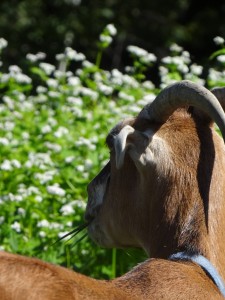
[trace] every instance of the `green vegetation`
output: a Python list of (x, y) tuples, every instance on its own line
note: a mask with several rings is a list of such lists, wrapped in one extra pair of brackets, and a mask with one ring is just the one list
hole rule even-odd
[[(117, 29), (110, 23), (99, 37), (97, 57), (95, 63), (89, 62), (84, 54), (67, 47), (63, 53), (57, 55), (55, 65), (45, 62), (45, 54), (40, 52), (36, 54), (27, 54), (26, 61), (29, 66), (29, 73), (25, 74), (17, 65), (11, 65), (7, 72), (0, 72), (0, 91), (2, 98), (0, 105), (0, 227), (1, 249), (39, 258), (69, 267), (97, 278), (108, 278), (121, 274), (138, 261), (144, 258), (144, 253), (136, 250), (105, 250), (96, 246), (87, 237), (76, 243), (85, 232), (70, 240), (54, 242), (83, 222), (83, 215), (87, 199), (86, 188), (87, 184), (99, 171), (108, 159), (108, 150), (105, 144), (105, 138), (111, 127), (124, 117), (137, 114), (145, 104), (152, 100), (158, 92), (153, 83), (146, 79), (146, 74), (157, 61), (161, 88), (177, 80), (186, 78), (209, 87), (224, 85), (225, 80), (224, 63), (224, 40), (218, 36), (214, 41), (219, 44), (220, 51), (211, 60), (216, 66), (210, 69), (205, 81), (202, 76), (204, 68), (192, 63), (189, 53), (175, 44), (170, 47), (171, 56), (164, 57), (160, 62), (155, 55), (135, 46), (128, 46), (128, 51), (133, 61), (132, 65), (126, 67), (123, 73), (115, 69), (108, 71), (101, 69), (101, 59), (104, 51), (110, 44)], [(7, 43), (4, 39), (0, 39), (0, 52), (6, 51)]]

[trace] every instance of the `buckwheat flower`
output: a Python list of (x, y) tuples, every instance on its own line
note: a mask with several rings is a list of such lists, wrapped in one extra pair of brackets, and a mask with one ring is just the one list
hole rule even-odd
[(70, 204), (66, 204), (61, 207), (60, 211), (64, 217), (65, 216), (70, 215), (75, 213), (75, 211), (72, 205)]
[(41, 238), (45, 238), (46, 237), (46, 233), (43, 231), (39, 231), (38, 234)]
[(49, 97), (54, 98), (60, 98), (61, 94), (59, 92), (55, 91), (49, 91), (48, 93)]
[(68, 103), (79, 106), (82, 106), (83, 104), (83, 100), (81, 99), (83, 98), (70, 96), (68, 97), (67, 98)]
[(7, 47), (8, 43), (4, 38), (0, 38), (0, 50), (1, 50)]
[(12, 229), (19, 233), (21, 232), (21, 226), (19, 222), (15, 221), (11, 226)]
[(74, 59), (76, 61), (84, 61), (86, 58), (84, 54), (82, 53), (77, 53)]
[(82, 66), (85, 68), (90, 68), (94, 66), (95, 65), (87, 60), (86, 60), (82, 62)]
[(4, 223), (5, 219), (5, 217), (4, 216), (0, 216), (0, 225), (2, 225)]
[(75, 159), (75, 157), (73, 156), (69, 156), (65, 158), (65, 163), (69, 164), (73, 162)]
[(38, 52), (36, 55), (38, 59), (38, 60), (42, 60), (46, 58), (46, 54), (43, 52)]
[(9, 144), (9, 140), (7, 138), (3, 137), (1, 138), (0, 136), (0, 145), (8, 146)]
[(202, 74), (203, 68), (202, 66), (196, 64), (192, 64), (190, 67), (190, 69), (191, 73), (198, 76)]
[(63, 232), (59, 232), (58, 235), (59, 239), (62, 238), (65, 240), (69, 240), (70, 238), (70, 236), (69, 235), (65, 237), (63, 237), (69, 233), (69, 231), (65, 231)]
[(47, 192), (52, 195), (60, 196), (61, 197), (65, 196), (66, 193), (64, 189), (60, 188), (59, 186), (55, 184), (56, 185), (48, 186), (47, 188)]
[(81, 88), (80, 92), (83, 96), (87, 96), (91, 98), (91, 99), (95, 101), (95, 99), (96, 101), (98, 97), (98, 93), (88, 88), (82, 87), (82, 90)]
[(147, 81), (149, 80), (145, 81), (142, 83), (142, 86), (147, 89), (151, 90), (155, 88), (155, 85), (151, 82), (153, 81)]
[(46, 82), (48, 86), (53, 88), (57, 88), (58, 85), (58, 81), (54, 79), (51, 78), (46, 81)]
[(42, 220), (37, 223), (37, 227), (40, 227), (38, 228), (43, 227), (49, 227), (49, 223), (50, 225), (49, 221), (44, 219), (45, 220)]
[(45, 146), (50, 150), (52, 150), (57, 153), (59, 153), (62, 149), (61, 145), (55, 143), (45, 142), (44, 145)]
[(152, 53), (148, 53), (148, 54), (142, 57), (141, 58), (141, 62), (146, 63), (144, 64), (149, 64), (155, 62), (157, 60), (156, 56)]
[(98, 87), (99, 91), (103, 93), (103, 94), (107, 96), (112, 94), (113, 90), (113, 88), (104, 84), (100, 83), (99, 82)]
[(47, 74), (45, 75), (51, 75), (55, 70), (55, 66), (51, 65), (52, 64), (41, 62), (43, 63), (39, 63), (41, 64), (39, 65), (42, 70)]
[(66, 58), (65, 54), (61, 53), (59, 54), (58, 54), (54, 57), (57, 59), (55, 60), (62, 61), (66, 60)]
[(83, 165), (79, 165), (76, 167), (77, 171), (82, 172), (80, 173), (84, 172), (84, 168), (85, 169)]
[(13, 65), (9, 66), (9, 72), (12, 73), (21, 73), (22, 72), (21, 68), (16, 65)]
[(136, 46), (131, 45), (127, 47), (128, 52), (129, 52), (134, 55), (138, 57), (143, 57), (147, 55), (148, 53), (147, 51), (141, 48)]
[(86, 203), (82, 200), (75, 200), (71, 202), (72, 205), (76, 207), (84, 209), (85, 207), (86, 209)]
[(139, 84), (136, 79), (126, 74), (125, 73), (122, 77), (122, 79), (123, 83), (129, 86), (134, 88), (138, 88), (139, 86)]
[(46, 93), (48, 90), (46, 87), (42, 86), (37, 86), (36, 91), (38, 94)]
[(218, 61), (222, 63), (224, 63), (225, 61), (225, 55), (221, 55), (217, 56), (217, 61)]
[(24, 216), (26, 212), (25, 209), (24, 209), (20, 207), (19, 209), (18, 207), (18, 214)]
[(7, 160), (4, 160), (0, 166), (0, 169), (4, 171), (11, 171), (13, 168), (10, 161), (6, 159)]
[(99, 39), (100, 39), (101, 42), (109, 44), (112, 42), (112, 37), (108, 35), (102, 34), (101, 34)]
[(118, 95), (120, 99), (121, 98), (127, 101), (131, 102), (135, 101), (135, 97), (131, 95), (126, 94), (126, 93), (121, 91), (121, 93), (120, 91)]
[(65, 51), (65, 55), (67, 59), (72, 60), (73, 60), (77, 53), (78, 52), (70, 47), (66, 47)]
[(86, 170), (88, 170), (92, 168), (93, 167), (93, 163), (90, 159), (86, 159), (84, 163), (84, 166)]
[(11, 111), (12, 110), (15, 108), (15, 101), (13, 99), (6, 95), (4, 95), (2, 99), (3, 101)]
[(49, 170), (51, 171), (48, 171), (44, 173), (36, 173), (34, 174), (34, 178), (40, 181), (41, 184), (44, 184), (52, 180), (53, 180), (53, 179), (56, 174), (57, 173), (53, 170)]
[(55, 222), (51, 222), (49, 226), (50, 229), (62, 229), (64, 226), (62, 224)]
[(39, 203), (43, 201), (43, 200), (42, 196), (38, 195), (36, 195), (35, 198), (36, 201), (39, 202)]
[(106, 29), (109, 33), (111, 36), (115, 36), (117, 34), (117, 30), (114, 25), (115, 24), (108, 24), (106, 27)]
[(44, 134), (50, 133), (52, 130), (52, 129), (48, 124), (44, 126), (41, 128), (41, 133)]
[(25, 58), (31, 62), (37, 62), (38, 60), (37, 56), (33, 54), (29, 53), (25, 56), (27, 57)]
[(216, 45), (223, 45), (225, 40), (224, 39), (223, 37), (217, 36), (212, 40), (214, 41)]
[(30, 84), (32, 81), (32, 79), (26, 75), (21, 73), (15, 73), (13, 76), (13, 77), (17, 83), (28, 84)]
[(11, 161), (11, 165), (15, 168), (21, 168), (21, 164), (18, 160), (14, 159)]
[(175, 43), (171, 45), (169, 49), (171, 49), (169, 50), (175, 52), (179, 53), (183, 51), (183, 48)]
[(54, 136), (58, 138), (60, 138), (64, 136), (69, 134), (69, 130), (65, 127), (61, 126), (56, 130), (58, 131), (54, 132)]
[(68, 84), (72, 86), (79, 86), (80, 84), (81, 83), (79, 78), (77, 77), (69, 77), (68, 80)]

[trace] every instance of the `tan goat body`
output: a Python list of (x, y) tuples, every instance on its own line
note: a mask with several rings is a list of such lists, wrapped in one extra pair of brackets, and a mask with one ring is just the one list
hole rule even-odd
[(222, 138), (216, 133), (213, 122), (218, 125), (225, 140), (225, 93), (224, 89), (216, 89), (211, 92), (204, 88), (188, 81), (182, 81), (163, 90), (152, 103), (146, 106), (136, 118), (126, 119), (113, 128), (106, 139), (110, 152), (110, 161), (88, 186), (88, 202), (85, 217), (89, 223), (88, 230), (90, 236), (95, 242), (104, 247), (139, 247), (144, 249), (149, 256), (154, 257), (137, 266), (125, 275), (110, 281), (95, 280), (62, 267), (53, 265), (36, 259), (0, 252), (0, 300), (5, 300), (108, 299), (135, 299), (152, 300), (164, 299), (175, 300), (200, 299), (198, 300), (224, 299), (219, 290), (210, 277), (198, 264), (188, 261), (167, 259), (173, 254), (180, 252), (200, 254), (207, 258), (217, 270), (224, 282), (225, 280), (225, 148)]

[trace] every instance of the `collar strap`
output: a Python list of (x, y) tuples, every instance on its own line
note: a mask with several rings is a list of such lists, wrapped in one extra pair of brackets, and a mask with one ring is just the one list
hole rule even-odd
[(201, 255), (197, 254), (191, 254), (187, 252), (181, 252), (174, 254), (169, 257), (170, 261), (171, 260), (191, 261), (199, 265), (205, 272), (213, 281), (220, 291), (223, 296), (225, 297), (225, 285), (221, 277), (218, 272), (208, 259)]

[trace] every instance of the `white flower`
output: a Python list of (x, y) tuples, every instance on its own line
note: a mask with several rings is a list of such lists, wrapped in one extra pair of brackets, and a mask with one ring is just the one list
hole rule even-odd
[(82, 98), (78, 97), (74, 97), (70, 96), (67, 98), (68, 103), (75, 105), (82, 106), (83, 105), (83, 101)]
[(80, 93), (84, 96), (90, 97), (92, 100), (97, 100), (98, 96), (98, 93), (88, 88), (82, 87), (84, 88), (80, 89)]
[(21, 231), (21, 226), (19, 222), (15, 221), (11, 226), (11, 228), (15, 230), (16, 232), (20, 233)]
[[(49, 181), (53, 180), (53, 178), (56, 173), (55, 171), (51, 170), (52, 171), (48, 171), (44, 173), (38, 173), (34, 174), (34, 178), (40, 181), (41, 184), (44, 184), (48, 182)], [(36, 200), (39, 202), (40, 202), (37, 198)], [(42, 202), (42, 199), (41, 200)]]
[(216, 45), (223, 45), (225, 40), (224, 39), (223, 37), (217, 36), (212, 40), (214, 41)]
[(26, 55), (26, 57), (29, 61), (34, 62), (38, 61), (38, 59), (36, 55), (29, 53)]
[(70, 236), (69, 235), (64, 238), (63, 237), (69, 233), (69, 231), (64, 231), (66, 232), (59, 232), (58, 235), (59, 238), (62, 238), (65, 240), (69, 240), (70, 238)]
[(101, 92), (106, 95), (107, 95), (107, 96), (112, 94), (113, 90), (113, 88), (104, 84), (100, 83), (99, 82), (98, 87), (100, 91)]
[(127, 47), (128, 52), (129, 52), (134, 55), (138, 57), (143, 57), (147, 55), (148, 53), (147, 51), (141, 48), (136, 46), (131, 45)]
[(225, 61), (225, 55), (219, 55), (218, 57), (217, 55), (217, 60), (222, 63), (224, 63)]
[(193, 74), (198, 76), (202, 74), (203, 68), (202, 66), (196, 64), (192, 64), (190, 67), (191, 74), (192, 72)]
[(65, 162), (69, 164), (73, 162), (75, 158), (74, 156), (69, 156), (65, 158)]
[(76, 86), (80, 85), (80, 79), (77, 77), (69, 77), (68, 80), (68, 84), (72, 86)]
[(69, 131), (66, 127), (60, 126), (54, 134), (55, 137), (60, 138), (66, 135), (68, 135)]
[(100, 41), (106, 43), (110, 44), (112, 41), (112, 37), (107, 35), (101, 34), (100, 37)]
[(9, 145), (9, 140), (7, 138), (3, 137), (1, 138), (0, 136), (0, 144), (5, 146)]
[(121, 93), (120, 91), (118, 95), (119, 97), (120, 98), (121, 98), (130, 102), (136, 101), (135, 100), (134, 96), (126, 94), (126, 93), (121, 91)]
[(10, 161), (6, 159), (6, 161), (5, 159), (1, 165), (0, 164), (0, 169), (6, 171), (11, 171), (13, 169)]
[(21, 164), (18, 160), (14, 159), (11, 161), (11, 165), (16, 168), (21, 168)]
[(70, 204), (66, 204), (62, 206), (60, 210), (60, 212), (61, 212), (63, 216), (70, 215), (75, 213), (75, 211), (72, 205)]
[(183, 51), (183, 48), (175, 43), (170, 46), (170, 51), (177, 52), (179, 53)]
[(49, 227), (49, 221), (45, 220), (42, 220), (37, 223), (37, 227)]
[(0, 38), (0, 50), (1, 50), (6, 47), (7, 47), (8, 43), (4, 38)]
[(79, 165), (75, 168), (80, 172), (84, 172), (84, 168), (85, 169), (83, 165)]
[(37, 202), (42, 202), (43, 200), (42, 196), (38, 195), (37, 196), (36, 194), (35, 199)]
[(12, 73), (21, 73), (22, 72), (21, 68), (16, 65), (13, 65), (9, 66), (9, 72)]
[(143, 87), (147, 89), (150, 89), (151, 90), (155, 88), (155, 85), (150, 81), (144, 81), (142, 84)]
[(49, 90), (45, 87), (43, 86), (37, 86), (36, 91), (36, 92), (40, 94), (45, 93)]
[(26, 212), (25, 209), (24, 209), (21, 207), (19, 207), (18, 210), (18, 214), (24, 216)]
[(42, 238), (46, 237), (46, 233), (43, 231), (39, 231), (38, 235)]
[(47, 80), (47, 84), (49, 87), (56, 88), (58, 85), (58, 81), (54, 79), (51, 78)]
[(45, 75), (51, 75), (51, 73), (55, 71), (55, 66), (48, 63), (41, 62), (43, 63), (39, 63), (41, 64), (39, 65), (42, 70), (47, 74)]
[(60, 152), (62, 148), (61, 145), (55, 143), (45, 142), (44, 145), (45, 146), (50, 150), (52, 150), (57, 153), (59, 153)]
[(115, 24), (108, 24), (106, 27), (107, 30), (111, 36), (115, 36), (117, 34), (117, 30), (114, 25)]
[(65, 190), (64, 190), (57, 185), (55, 184), (56, 185), (48, 186), (47, 188), (47, 192), (52, 195), (56, 195), (61, 197), (65, 196), (66, 193)]
[(2, 225), (4, 223), (5, 219), (5, 217), (4, 216), (0, 216), (0, 225)]
[(156, 56), (152, 53), (148, 53), (148, 54), (142, 57), (141, 58), (141, 62), (146, 63), (144, 64), (148, 64), (156, 61), (157, 60)]
[(48, 124), (44, 126), (41, 128), (41, 130), (42, 134), (46, 134), (51, 132), (52, 130), (52, 129)]

